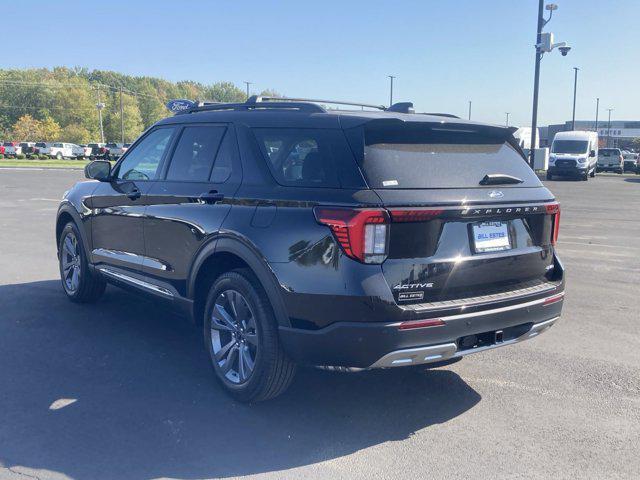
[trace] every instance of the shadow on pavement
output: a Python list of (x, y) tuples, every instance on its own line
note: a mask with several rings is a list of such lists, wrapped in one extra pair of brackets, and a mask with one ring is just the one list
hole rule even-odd
[(111, 287), (98, 305), (75, 305), (65, 299), (57, 280), (0, 286), (0, 386), (0, 466), (51, 470), (76, 478), (136, 479), (162, 477), (194, 478), (235, 476), (288, 469), (339, 457), (385, 442), (404, 440), (418, 430), (453, 419), (479, 403), (481, 396), (452, 371), (443, 370), (404, 369), (345, 374), (303, 368), (286, 394), (270, 402), (247, 406), (227, 398), (215, 382), (197, 332), (187, 322), (176, 317), (161, 306)]
[(627, 182), (636, 183), (640, 183), (640, 178), (636, 177), (637, 178), (625, 178), (626, 183)]

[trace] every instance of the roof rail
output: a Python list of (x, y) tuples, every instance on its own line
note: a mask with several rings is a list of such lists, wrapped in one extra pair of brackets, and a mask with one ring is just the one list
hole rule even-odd
[(250, 99), (244, 103), (203, 102), (200, 102), (195, 106), (176, 113), (177, 114), (186, 114), (203, 111), (229, 110), (240, 111), (244, 111), (261, 109), (282, 109), (295, 110), (319, 113), (325, 113), (324, 109), (318, 105), (301, 102), (255, 102)]
[(257, 103), (261, 102), (265, 103), (278, 102), (306, 102), (316, 104), (327, 104), (342, 105), (363, 107), (381, 110), (386, 110), (387, 108), (383, 105), (368, 104), (356, 102), (343, 101), (301, 98), (281, 97), (258, 96), (254, 95), (247, 100), (247, 103)]

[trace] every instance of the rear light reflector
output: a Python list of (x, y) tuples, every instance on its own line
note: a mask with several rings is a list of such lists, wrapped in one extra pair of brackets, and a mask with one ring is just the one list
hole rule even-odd
[(556, 245), (558, 239), (560, 224), (560, 214), (561, 212), (559, 203), (555, 202), (553, 203), (545, 205), (546, 212), (548, 215), (552, 215), (552, 225), (551, 244)]
[(545, 299), (543, 303), (544, 306), (556, 303), (562, 300), (563, 300), (565, 294), (563, 292), (552, 296)]
[(417, 320), (402, 322), (398, 327), (399, 330), (405, 330), (423, 328), (439, 326), (445, 325), (445, 322), (441, 319), (427, 319), (425, 320)]
[(395, 222), (417, 222), (430, 220), (442, 214), (443, 210), (441, 209), (391, 209), (390, 211), (391, 219)]
[(385, 209), (358, 209), (334, 207), (314, 207), (314, 214), (318, 223), (328, 226), (331, 230), (335, 238), (341, 246), (346, 255), (364, 263), (381, 263), (386, 259), (388, 252), (389, 222), (389, 216)]

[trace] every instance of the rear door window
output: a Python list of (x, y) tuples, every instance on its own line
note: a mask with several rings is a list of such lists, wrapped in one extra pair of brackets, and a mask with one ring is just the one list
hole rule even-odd
[(362, 169), (371, 188), (382, 189), (465, 188), (481, 187), (480, 182), (487, 174), (503, 174), (519, 178), (523, 183), (503, 186), (540, 186), (540, 182), (523, 157), (508, 141), (503, 129), (495, 129), (487, 132), (471, 129), (449, 129), (415, 122), (398, 125), (369, 125), (348, 131), (348, 136)]
[(224, 126), (189, 126), (184, 128), (176, 147), (165, 179), (175, 181), (192, 181), (205, 182), (210, 178), (215, 158), (226, 129)]
[(254, 132), (261, 150), (277, 182), (282, 185), (308, 187), (322, 187), (337, 188), (341, 186), (340, 171), (355, 167), (353, 156), (341, 130), (323, 129), (265, 128), (254, 128)]

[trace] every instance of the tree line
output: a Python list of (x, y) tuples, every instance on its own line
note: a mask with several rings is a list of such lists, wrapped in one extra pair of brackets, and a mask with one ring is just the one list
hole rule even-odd
[[(169, 115), (165, 105), (168, 100), (176, 98), (230, 102), (237, 102), (246, 100), (245, 92), (230, 82), (219, 82), (208, 85), (191, 81), (172, 82), (154, 77), (124, 75), (118, 72), (80, 68), (56, 67), (51, 69), (0, 70), (0, 140), (27, 141), (62, 141), (80, 144), (101, 141), (97, 103), (103, 103), (102, 115), (104, 136), (106, 142), (120, 142), (122, 123), (125, 142), (131, 142), (143, 131), (155, 122)], [(261, 95), (277, 95), (277, 93), (266, 90)], [(122, 97), (122, 122), (120, 101)]]

